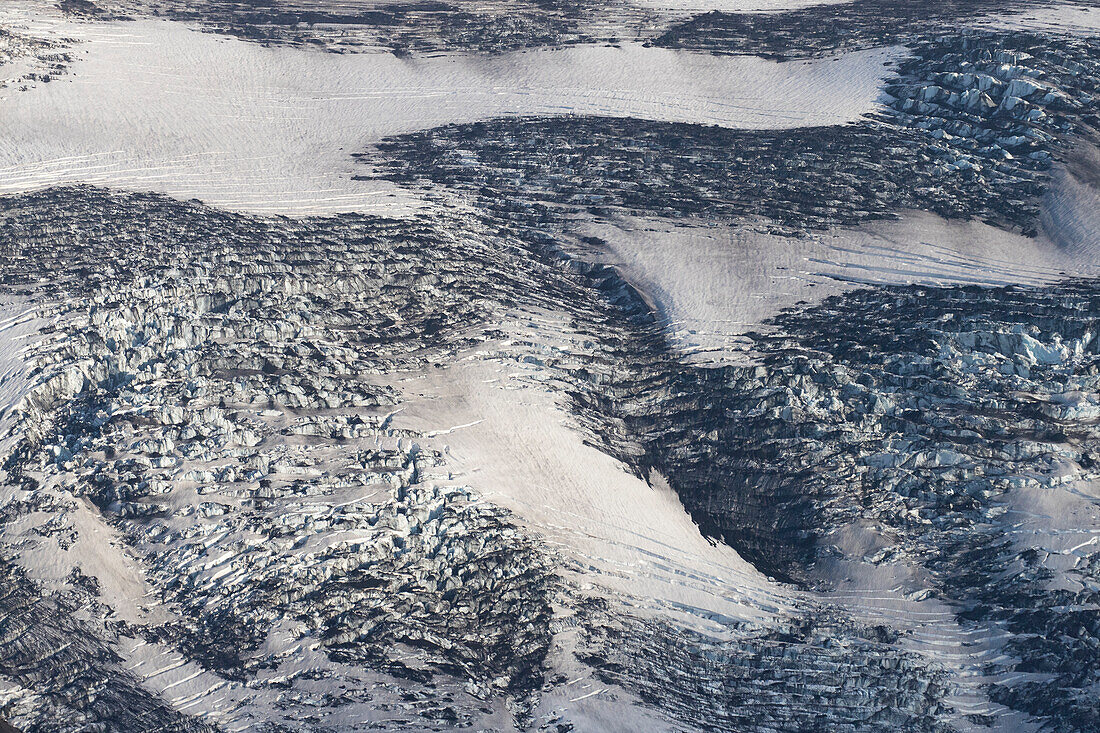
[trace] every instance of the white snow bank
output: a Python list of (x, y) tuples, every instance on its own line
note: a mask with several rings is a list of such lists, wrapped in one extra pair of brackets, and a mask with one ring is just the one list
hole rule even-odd
[[(430, 446), (444, 451), (451, 481), (474, 488), (480, 497), (511, 510), (566, 558), (566, 567), (581, 571), (576, 580), (622, 593), (652, 611), (668, 612), (691, 624), (711, 629), (713, 621), (773, 619), (788, 603), (790, 590), (765, 578), (730, 547), (706, 541), (663, 478), (654, 474), (647, 482), (627, 472), (621, 463), (584, 442), (584, 436), (545, 386), (539, 384), (541, 369), (528, 363), (511, 365), (475, 355), (446, 369), (433, 369), (401, 383), (407, 399), (393, 426), (438, 434)], [(531, 323), (536, 331), (547, 332), (548, 324)], [(445, 432), (439, 427), (462, 426)]]
[(716, 56), (644, 47), (639, 44), (546, 49), (490, 56), (454, 54), (403, 60), (386, 53), (339, 55), (305, 49), (273, 48), (192, 30), (180, 24), (150, 21), (90, 25), (70, 21), (38, 22), (36, 32), (80, 39), (69, 75), (20, 93), (10, 91), (0, 101), (0, 195), (75, 181), (160, 192), (239, 210), (290, 214), (400, 210), (416, 203), (411, 195), (379, 181), (351, 181), (352, 174), (369, 172), (350, 157), (387, 135), (508, 115), (596, 114), (750, 128), (785, 128), (852, 121), (874, 106), (889, 51), (857, 52), (836, 59), (779, 63), (751, 57)]
[(992, 285), (1039, 284), (1100, 271), (1100, 249), (1091, 241), (1072, 248), (1043, 237), (1031, 238), (1009, 233), (979, 222), (950, 222), (929, 213), (911, 213), (898, 222), (876, 222), (860, 228), (842, 228), (798, 238), (762, 233), (748, 226), (683, 226), (659, 219), (624, 218), (616, 223), (589, 222), (581, 226), (582, 233), (605, 239), (608, 249), (598, 257), (614, 265), (650, 299), (666, 321), (678, 347), (701, 361), (737, 359), (743, 357), (743, 334), (800, 301), (816, 303), (831, 295), (866, 284)]

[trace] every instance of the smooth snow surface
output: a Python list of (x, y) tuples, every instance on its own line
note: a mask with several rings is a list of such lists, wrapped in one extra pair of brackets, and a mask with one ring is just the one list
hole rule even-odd
[(1051, 32), (1069, 35), (1090, 36), (1100, 33), (1100, 8), (1086, 7), (1074, 4), (1066, 4), (1038, 8), (1021, 13), (980, 19), (975, 25), (1014, 30), (1029, 31)]
[(384, 53), (337, 55), (306, 49), (272, 48), (195, 31), (174, 23), (146, 21), (92, 25), (57, 21), (50, 34), (82, 40), (68, 76), (0, 99), (0, 195), (65, 183), (84, 182), (198, 198), (218, 206), (263, 213), (305, 214), (356, 211), (395, 213), (416, 202), (414, 195), (378, 181), (352, 181), (351, 176), (369, 172), (350, 157), (387, 135), (507, 115), (598, 114), (749, 128), (784, 128), (852, 121), (874, 106), (890, 51), (857, 52), (835, 59), (780, 63), (749, 57), (713, 56), (627, 44), (621, 47), (588, 46), (487, 56), (449, 55), (409, 60)]
[[(898, 284), (955, 285), (1043, 284), (1100, 271), (1100, 248), (1093, 237), (1075, 236), (1075, 247), (1043, 236), (1032, 238), (1006, 232), (979, 222), (950, 222), (930, 213), (913, 212), (896, 222), (876, 222), (859, 228), (841, 228), (796, 238), (766, 233), (753, 226), (689, 226), (660, 219), (628, 218), (615, 223), (589, 222), (581, 226), (582, 234), (599, 237), (608, 243), (601, 259), (616, 266), (650, 298), (665, 320), (676, 345), (699, 361), (742, 359), (742, 334), (761, 327), (764, 321), (801, 301), (816, 303), (831, 295), (865, 285)], [(1081, 201), (1061, 205), (1061, 218), (1077, 221), (1084, 215)], [(1078, 188), (1062, 193), (1069, 184), (1057, 187), (1053, 196), (1084, 195), (1077, 190), (1083, 185), (1069, 179)]]
[[(729, 547), (707, 541), (661, 476), (655, 474), (643, 480), (627, 472), (623, 464), (587, 444), (567, 412), (541, 383), (542, 369), (528, 362), (510, 366), (474, 354), (446, 369), (429, 370), (398, 385), (411, 398), (393, 418), (393, 426), (437, 434), (429, 445), (444, 452), (452, 480), (475, 489), (482, 498), (512, 510), (520, 520), (532, 527), (579, 573), (578, 580), (616, 591), (652, 610), (679, 615), (685, 622), (707, 626), (712, 621), (767, 619), (787, 605), (790, 591), (766, 578)], [(533, 315), (526, 323), (515, 323), (512, 328), (546, 332), (562, 326)]]

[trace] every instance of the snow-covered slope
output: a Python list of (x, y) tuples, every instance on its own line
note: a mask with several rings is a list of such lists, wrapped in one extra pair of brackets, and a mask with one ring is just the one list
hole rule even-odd
[[(1025, 237), (976, 222), (950, 222), (930, 213), (910, 212), (899, 222), (877, 222), (857, 228), (841, 228), (795, 237), (761, 231), (754, 225), (672, 224), (664, 220), (628, 219), (620, 222), (596, 221), (577, 228), (580, 236), (595, 237), (607, 243), (588, 255), (614, 266), (657, 305), (678, 348), (698, 362), (752, 357), (741, 353), (745, 332), (767, 329), (767, 321), (796, 303), (818, 304), (828, 296), (869, 285), (903, 284), (999, 286), (1017, 284), (1038, 285), (1056, 282), (1067, 277), (1094, 274), (1100, 267), (1100, 242), (1075, 239), (1076, 247), (1069, 249), (1045, 237)], [(1068, 195), (1061, 186), (1051, 200), (1052, 207)], [(1057, 230), (1068, 234), (1067, 223)]]
[(466, 730), (508, 731), (1093, 731), (1100, 628), (1100, 388), (1096, 121), (1100, 112), (1100, 43), (1084, 33), (1014, 33), (962, 23), (958, 4), (860, 0), (840, 5), (699, 2), (579, 3), (378, 4), (374, 0), (162, 3), (156, 20), (148, 0), (14, 0), (0, 7), (0, 26), (70, 51), (64, 76), (5, 91), (0, 101), (0, 719), (28, 732)]
[(263, 46), (199, 32), (178, 24), (151, 21), (84, 24), (58, 21), (50, 27), (55, 36), (81, 39), (69, 77), (0, 100), (0, 192), (14, 193), (54, 184), (84, 182), (168, 193), (181, 199), (196, 198), (236, 210), (299, 215), (343, 211), (399, 212), (417, 204), (414, 196), (379, 182), (353, 180), (351, 153), (393, 134), (508, 115), (596, 114), (747, 128), (785, 128), (848, 122), (873, 109), (890, 52), (868, 51), (822, 61), (782, 64), (749, 57), (717, 57), (628, 44), (532, 50), (487, 56), (446, 55), (406, 59), (382, 52), (348, 55), (326, 54), (306, 49)]

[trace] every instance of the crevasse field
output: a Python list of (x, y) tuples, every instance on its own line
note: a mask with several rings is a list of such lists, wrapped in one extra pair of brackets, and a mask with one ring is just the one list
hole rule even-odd
[(301, 0), (5, 0), (0, 22), (0, 731), (1029, 731), (1100, 731), (1100, 353), (1098, 347), (1100, 36), (1088, 3), (659, 1), (468, 3)]

